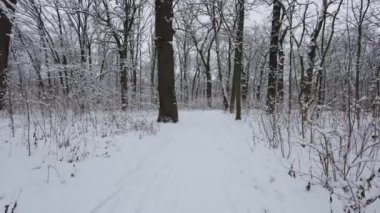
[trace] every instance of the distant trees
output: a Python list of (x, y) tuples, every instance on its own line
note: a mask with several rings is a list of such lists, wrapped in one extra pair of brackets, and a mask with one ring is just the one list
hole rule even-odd
[[(378, 32), (371, 29), (378, 27), (378, 3), (368, 0), (356, 1), (330, 0), (302, 2), (291, 0), (273, 0), (268, 3), (260, 1), (246, 2), (244, 10), (240, 11), (241, 0), (184, 0), (172, 2), (173, 17), (168, 20), (173, 23), (177, 34), (159, 38), (155, 29), (154, 6), (147, 0), (86, 0), (74, 1), (42, 0), (17, 0), (18, 7), (13, 27), (14, 33), (10, 57), (5, 57), (5, 41), (9, 36), (2, 37), (1, 72), (4, 80), (5, 58), (10, 59), (9, 83), (15, 86), (15, 94), (19, 94), (20, 79), (31, 97), (39, 106), (57, 105), (83, 112), (93, 107), (128, 110), (142, 106), (152, 108), (156, 107), (157, 86), (161, 85), (157, 76), (159, 67), (158, 47), (167, 42), (172, 43), (174, 74), (170, 83), (178, 93), (178, 105), (191, 108), (218, 108), (235, 111), (242, 98), (241, 108), (265, 108), (269, 114), (284, 109), (291, 113), (295, 111), (299, 112), (303, 121), (309, 121), (325, 109), (338, 109), (348, 113), (352, 111), (358, 113), (372, 106), (380, 87), (378, 67), (375, 48), (378, 43)], [(257, 21), (248, 16), (241, 31), (241, 12), (252, 13), (256, 7), (271, 8), (266, 17), (271, 17), (271, 22)], [(8, 0), (3, 5), (1, 20), (2, 26), (7, 20), (6, 13), (15, 11)], [(4, 92), (5, 80), (0, 85)], [(341, 7), (347, 9), (343, 14)], [(2, 35), (8, 34), (2, 29)]]
[[(234, 52), (237, 20), (237, 13), (236, 9), (237, 1), (225, 0), (199, 1), (200, 0), (188, 0), (184, 1), (179, 1), (176, 5), (177, 12), (176, 15), (176, 27), (179, 31), (176, 35), (175, 43), (182, 44), (183, 49), (178, 49), (180, 73), (179, 80), (180, 86), (183, 90), (184, 77), (192, 79), (189, 86), (192, 99), (190, 101), (199, 104), (202, 100), (201, 104), (210, 108), (221, 105), (226, 111), (229, 106), (229, 98), (232, 79), (233, 61), (233, 57)], [(187, 66), (191, 64), (187, 69), (186, 75), (181, 71), (184, 64)], [(187, 47), (183, 46), (183, 41), (186, 41)], [(185, 59), (189, 60), (191, 58), (192, 60), (185, 63)], [(181, 55), (187, 55), (186, 59)]]
[[(119, 70), (120, 74), (119, 76), (121, 96), (121, 109), (126, 110), (128, 106), (128, 72), (130, 69), (132, 67), (133, 77), (134, 92), (136, 92), (136, 82), (135, 78), (136, 74), (136, 68), (137, 67), (130, 66), (131, 61), (130, 63), (129, 59), (133, 61), (134, 53), (130, 42), (136, 42), (132, 40), (133, 36), (133, 26), (136, 21), (137, 12), (139, 8), (139, 3), (135, 0), (129, 0), (117, 2), (117, 7), (116, 13), (113, 11), (111, 11), (111, 5), (112, 1), (102, 0), (98, 6), (97, 17), (101, 24), (105, 26), (105, 27), (112, 37), (116, 43), (117, 51), (119, 55)], [(104, 8), (101, 11), (100, 8)]]
[[(178, 57), (179, 77), (179, 101), (182, 101), (186, 105), (188, 105), (190, 100), (190, 83), (191, 77), (190, 72), (192, 69), (191, 64), (192, 66), (192, 57), (191, 53), (194, 46), (192, 39), (191, 33), (187, 30), (178, 30), (175, 34), (176, 46), (176, 53)], [(179, 11), (179, 16), (175, 21), (177, 29), (181, 26), (189, 26), (193, 20), (188, 19), (188, 14), (192, 11), (188, 11), (182, 10), (184, 11)]]
[[(206, 83), (206, 91), (207, 105), (210, 109), (212, 107), (213, 91), (213, 85), (212, 76), (213, 76), (211, 64), (212, 62), (212, 50), (217, 34), (220, 29), (220, 25), (217, 25), (215, 18), (217, 9), (216, 1), (206, 2), (201, 0), (201, 7), (198, 7), (194, 13), (196, 21), (199, 26), (194, 26), (191, 33), (194, 46), (197, 52), (197, 57), (199, 58), (200, 64), (204, 71)], [(212, 22), (205, 25), (197, 16), (204, 16)], [(192, 6), (193, 8), (194, 2)]]
[(17, 0), (1, 0), (0, 3), (0, 110), (5, 109), (5, 97), (7, 85), (7, 73), (9, 53), (10, 37), (11, 32), (12, 34), (12, 29), (13, 23), (12, 23), (16, 5)]
[(158, 63), (158, 80), (159, 102), (159, 111), (158, 122), (174, 122), (174, 123), (178, 121), (178, 112), (175, 91), (174, 64), (173, 48), (172, 44), (173, 40), (174, 32), (172, 25), (173, 15), (173, 0), (156, 0), (155, 5), (156, 16), (155, 22), (155, 26), (156, 43)]
[(360, 86), (360, 78), (362, 67), (362, 49), (363, 43), (362, 45), (363, 35), (363, 27), (369, 7), (370, 7), (371, 0), (360, 0), (358, 5), (356, 5), (353, 9), (353, 13), (356, 23), (357, 32), (356, 41), (355, 67), (355, 108), (356, 116), (357, 120), (360, 120), (360, 111), (361, 105), (360, 101), (361, 95), (360, 96), (361, 91)]
[[(214, 32), (215, 38), (215, 51), (218, 74), (217, 73), (218, 77), (221, 87), (221, 91), (223, 99), (223, 106), (225, 111), (229, 108), (228, 95), (228, 85), (226, 85), (225, 80), (225, 75), (222, 68), (222, 63), (221, 59), (222, 55), (221, 51), (220, 32), (222, 28), (223, 22), (223, 8), (225, 3), (222, 1), (218, 1), (214, 0), (213, 2), (212, 0), (211, 19), (212, 27)], [(227, 78), (229, 77), (227, 74)]]

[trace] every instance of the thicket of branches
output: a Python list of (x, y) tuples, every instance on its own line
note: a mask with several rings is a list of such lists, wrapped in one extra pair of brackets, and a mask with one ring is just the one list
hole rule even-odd
[[(11, 96), (15, 107), (20, 105), (21, 88), (26, 88), (31, 99), (39, 103), (72, 108), (79, 112), (89, 108), (111, 106), (117, 109), (127, 109), (142, 105), (154, 107), (156, 100), (156, 88), (154, 31), (153, 2), (146, 0), (109, 1), (95, 0), (65, 1), (45, 0), (19, 0), (14, 21), (8, 73), (9, 89), (15, 93)], [(324, 110), (336, 109), (346, 112), (352, 109), (359, 117), (361, 111), (376, 113), (376, 100), (380, 93), (378, 12), (377, 1), (358, 1), (328, 0), (301, 2), (285, 1), (261, 2), (245, 2), (244, 53), (242, 78), (242, 98), (245, 107), (260, 106), (272, 111), (276, 108), (301, 109), (305, 120), (310, 119), (312, 109)], [(175, 27), (176, 89), (180, 104), (185, 107), (229, 107), (230, 103), (238, 21), (238, 1), (229, 0), (200, 1), (196, 0), (175, 1)], [(257, 16), (258, 10), (268, 10), (268, 12)], [(260, 19), (261, 24), (254, 21), (256, 17)]]

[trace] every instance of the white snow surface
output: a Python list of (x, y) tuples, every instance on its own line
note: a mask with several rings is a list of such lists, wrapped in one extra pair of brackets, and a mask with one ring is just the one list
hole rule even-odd
[[(306, 190), (307, 181), (300, 178), (293, 178), (288, 175), (288, 168), (282, 165), (283, 160), (263, 144), (253, 144), (252, 136), (253, 132), (245, 121), (234, 121), (234, 116), (220, 111), (189, 111), (180, 113), (180, 121), (176, 124), (160, 124), (160, 129), (156, 135), (140, 138), (134, 135), (114, 137), (112, 143), (113, 147), (109, 155), (95, 155), (77, 163), (47, 161), (42, 154), (36, 153), (28, 158), (24, 147), (0, 143), (0, 213), (6, 205), (17, 200), (17, 213), (148, 213), (258, 213), (262, 212), (273, 213), (315, 213), (342, 212), (342, 208), (336, 200), (330, 203), (328, 191), (313, 184), (310, 191)], [(46, 181), (49, 170), (49, 182)]]

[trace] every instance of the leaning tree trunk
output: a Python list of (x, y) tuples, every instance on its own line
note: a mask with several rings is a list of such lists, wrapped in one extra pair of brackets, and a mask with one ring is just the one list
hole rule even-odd
[(13, 14), (15, 11), (15, 6), (18, 0), (1, 0), (1, 5), (5, 5), (5, 8), (0, 8), (0, 110), (3, 110), (5, 107), (5, 100), (6, 86), (6, 82), (8, 63), (9, 49), (10, 39), (10, 35), (12, 31), (12, 22), (11, 22)]
[(156, 42), (158, 61), (158, 79), (159, 101), (160, 102), (159, 111), (158, 122), (178, 122), (178, 114), (177, 103), (175, 93), (174, 65), (174, 60), (172, 43), (173, 39), (174, 31), (172, 27), (173, 11), (172, 5), (174, 0), (156, 0), (155, 2), (156, 20), (155, 18), (156, 36)]

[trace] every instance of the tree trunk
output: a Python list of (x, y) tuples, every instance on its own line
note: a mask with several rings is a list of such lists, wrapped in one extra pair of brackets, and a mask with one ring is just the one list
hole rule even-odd
[(206, 71), (206, 90), (207, 104), (209, 108), (212, 108), (212, 86), (211, 69), (209, 65), (205, 67)]
[(289, 39), (289, 43), (290, 47), (289, 52), (289, 65), (288, 84), (289, 84), (288, 89), (288, 110), (289, 116), (290, 116), (292, 109), (292, 87), (293, 83), (292, 82), (293, 64), (293, 23), (293, 15), (295, 8), (294, 4), (292, 3), (290, 8), (289, 25), (290, 34)]
[[(157, 52), (155, 47), (152, 47), (152, 51), (151, 64), (150, 76), (151, 92), (151, 102), (152, 104), (156, 104), (156, 100), (155, 91), (156, 91), (155, 84), (155, 74), (156, 68)], [(155, 41), (152, 41), (152, 45), (154, 42)], [(154, 46), (153, 44), (152, 46)]]
[(273, 13), (272, 20), (271, 37), (270, 41), (269, 64), (269, 73), (268, 78), (267, 97), (267, 101), (266, 103), (268, 112), (273, 113), (275, 109), (277, 92), (276, 83), (277, 83), (278, 61), (277, 62), (278, 47), (280, 27), (281, 27), (280, 22), (281, 9), (280, 0), (273, 0)]
[(12, 24), (11, 17), (15, 11), (15, 6), (18, 0), (1, 0), (1, 4), (3, 4), (7, 7), (3, 8), (0, 8), (0, 110), (5, 109), (5, 96), (7, 84), (6, 82), (7, 74), (8, 63), (9, 51), (10, 39), (10, 35), (12, 31)]
[(239, 12), (238, 19), (238, 28), (236, 32), (236, 47), (235, 51), (234, 68), (234, 88), (233, 90), (235, 94), (236, 106), (236, 120), (241, 120), (241, 81), (242, 81), (241, 77), (243, 69), (243, 43), (244, 21), (244, 0), (239, 0), (238, 3), (238, 14)]
[(308, 66), (305, 73), (302, 73), (301, 78), (301, 95), (300, 93), (301, 101), (301, 107), (302, 121), (307, 121), (308, 111), (313, 101), (312, 97), (313, 71), (314, 71), (317, 54), (317, 40), (322, 28), (326, 18), (328, 6), (325, 2), (322, 9), (321, 15), (318, 19), (316, 26), (312, 32), (307, 54)]
[(122, 110), (126, 110), (128, 106), (128, 99), (127, 92), (128, 94), (127, 79), (127, 69), (126, 65), (127, 55), (127, 50), (125, 49), (119, 51), (120, 63), (120, 78), (121, 96), (121, 104), (122, 104), (121, 108)]
[[(187, 51), (185, 54), (184, 52), (184, 56), (183, 73), (183, 82), (182, 80), (183, 86), (183, 97), (184, 103), (186, 103), (187, 104), (189, 99), (188, 82), (188, 76), (187, 78), (188, 68), (188, 60), (189, 54)], [(187, 41), (184, 45), (184, 48), (186, 48)]]
[[(219, 80), (221, 84), (222, 93), (223, 99), (224, 110), (227, 110), (229, 106), (228, 102), (227, 97), (228, 96), (226, 87), (223, 76), (222, 70), (222, 66), (220, 54), (220, 49), (219, 36), (217, 35), (215, 35), (215, 43), (217, 63), (218, 74)], [(217, 33), (216, 30), (215, 33)]]
[(229, 105), (230, 109), (230, 113), (233, 113), (234, 111), (235, 104), (236, 94), (236, 86), (237, 78), (235, 70), (233, 73), (232, 82), (231, 91), (230, 106)]
[(261, 62), (259, 76), (259, 82), (257, 86), (256, 93), (256, 98), (258, 102), (260, 102), (262, 97), (262, 96), (261, 92), (263, 83), (263, 79), (265, 68), (265, 66), (267, 62), (267, 58), (268, 52), (266, 52), (263, 56), (263, 61)]
[(282, 103), (283, 102), (284, 94), (284, 71), (285, 55), (283, 45), (288, 29), (287, 27), (282, 33), (282, 34), (279, 40), (278, 49), (279, 62), (278, 66), (277, 79), (277, 83), (276, 87), (277, 93), (277, 101), (278, 103)]
[(357, 41), (356, 48), (357, 48), (356, 53), (355, 72), (355, 111), (358, 127), (360, 123), (360, 78), (361, 63), (361, 59), (362, 39), (362, 23), (360, 23), (358, 27)]
[(370, 4), (370, 0), (367, 0), (367, 4), (364, 4), (364, 0), (361, 0), (360, 3), (359, 12), (358, 27), (358, 31), (356, 45), (356, 54), (355, 73), (356, 71), (355, 78), (355, 111), (357, 122), (358, 128), (360, 124), (360, 100), (361, 96), (360, 91), (360, 79), (361, 67), (362, 47), (363, 27), (364, 20)]
[(221, 55), (220, 51), (220, 47), (219, 32), (221, 27), (221, 23), (218, 23), (217, 20), (216, 8), (220, 7), (218, 8), (222, 11), (222, 6), (219, 2), (215, 1), (213, 1), (212, 14), (212, 23), (214, 32), (215, 42), (215, 50), (217, 62), (218, 76), (221, 85), (223, 100), (224, 111), (228, 109), (229, 105), (227, 98), (228, 96), (225, 83), (224, 81), (222, 69)]
[(159, 111), (158, 122), (174, 122), (174, 123), (178, 121), (178, 114), (177, 103), (175, 93), (174, 63), (173, 49), (172, 44), (173, 39), (174, 31), (172, 27), (173, 11), (173, 0), (156, 0), (155, 2), (156, 20), (155, 18), (156, 36), (156, 43), (158, 59), (158, 79), (159, 101), (160, 102)]

